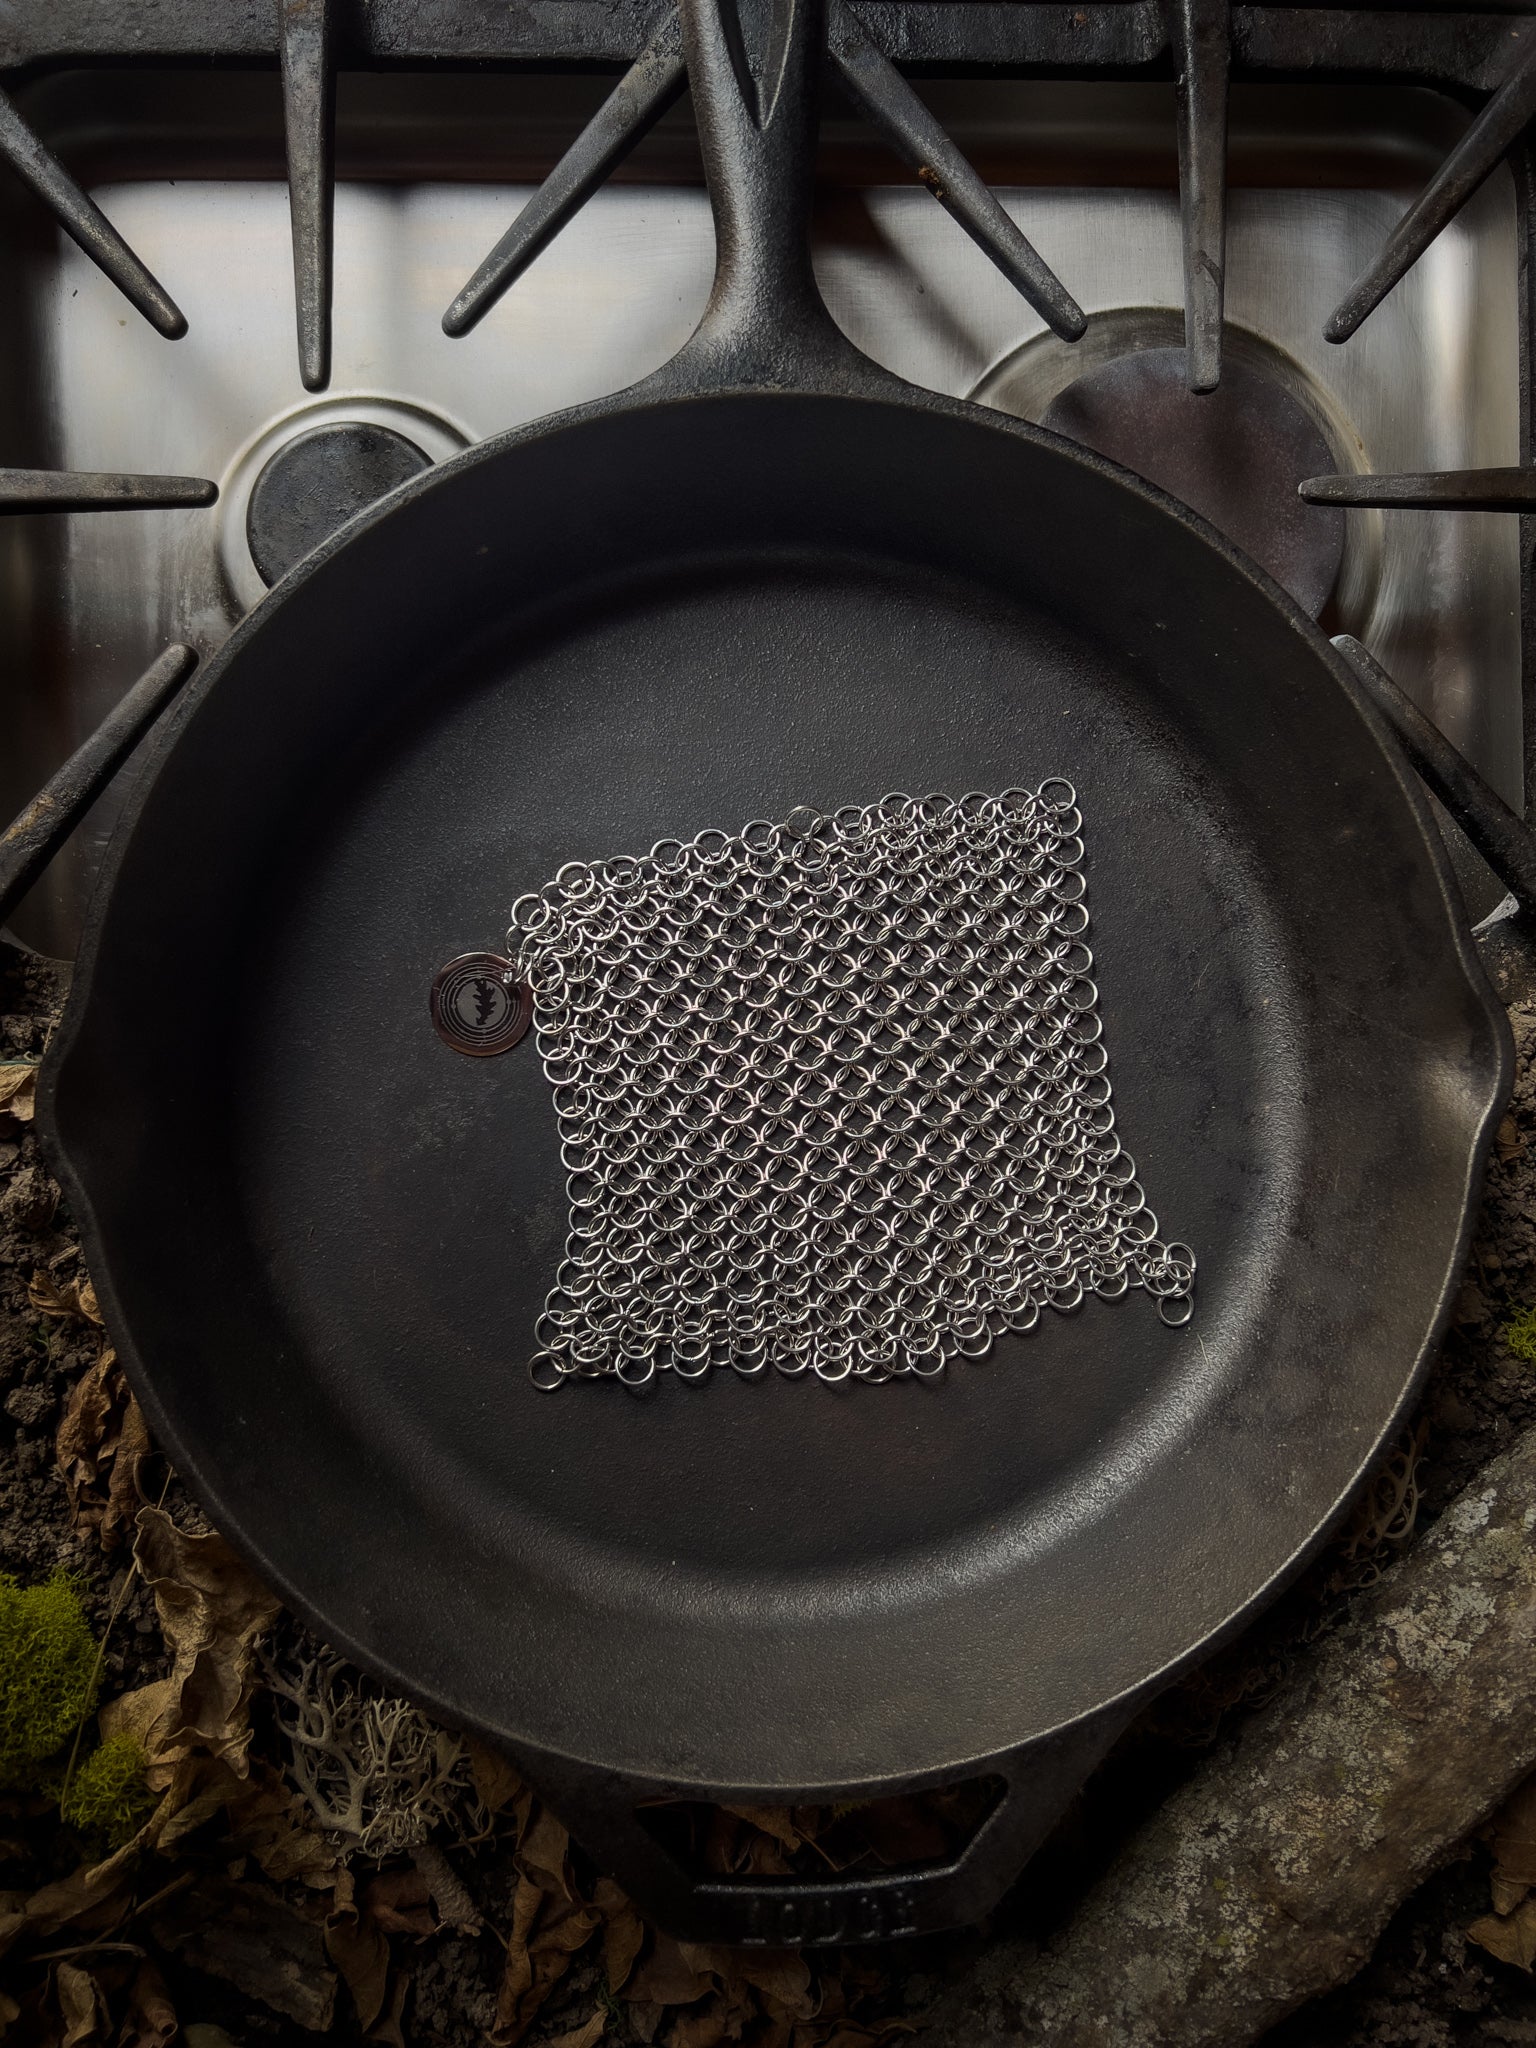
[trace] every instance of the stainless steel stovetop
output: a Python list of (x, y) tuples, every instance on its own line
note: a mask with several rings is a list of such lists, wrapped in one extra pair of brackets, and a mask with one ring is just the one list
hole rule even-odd
[[(339, 85), (334, 357), (330, 389), (314, 397), (299, 383), (280, 95), (275, 72), (56, 71), (17, 96), (24, 115), (66, 160), (189, 317), (184, 339), (162, 340), (18, 186), (0, 189), (0, 250), (15, 309), (0, 345), (4, 461), (48, 468), (170, 473), (219, 479), (213, 510), (10, 517), (0, 523), (0, 816), (16, 811), (171, 638), (211, 652), (264, 591), (245, 540), (247, 497), (263, 464), (285, 441), (326, 420), (393, 425), (435, 460), (476, 439), (633, 382), (675, 351), (702, 310), (712, 268), (712, 232), (684, 100), (469, 337), (450, 341), (439, 324), (445, 307), (607, 90), (607, 80), (553, 75), (343, 74)], [(1519, 226), (1512, 177), (1501, 167), (1346, 347), (1322, 339), (1323, 322), (1468, 122), (1450, 99), (1417, 88), (1298, 85), (1233, 86), (1226, 303), (1230, 354), (1259, 350), (1323, 430), (1339, 470), (1430, 471), (1512, 465), (1520, 460)], [(833, 314), (869, 354), (916, 383), (1038, 415), (1088, 364), (1181, 333), (1182, 281), (1172, 85), (947, 79), (920, 90), (1091, 318), (1082, 343), (1058, 342), (991, 264), (850, 113), (830, 109), (823, 141), (817, 269)], [(1518, 522), (1498, 514), (1366, 510), (1347, 514), (1344, 561), (1323, 624), (1363, 640), (1509, 802), (1524, 805)], [(14, 922), (19, 935), (51, 954), (68, 954), (122, 791), (103, 800)], [(1502, 893), (1468, 857), (1463, 880), (1478, 914)]]

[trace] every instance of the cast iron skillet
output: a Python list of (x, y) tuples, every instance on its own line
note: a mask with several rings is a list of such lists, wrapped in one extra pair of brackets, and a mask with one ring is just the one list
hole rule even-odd
[[(1470, 951), (1424, 803), (1340, 659), (1287, 596), (1188, 512), (1051, 434), (895, 382), (844, 343), (817, 298), (806, 250), (819, 27), (811, 0), (736, 19), (727, 0), (684, 0), (691, 74), (717, 222), (720, 268), (707, 316), (679, 358), (637, 389), (471, 450), (346, 529), (255, 611), (189, 693), (115, 854), (44, 1090), (45, 1126), (81, 1221), (108, 1324), (156, 1430), (219, 1524), (323, 1635), (448, 1718), (504, 1743), (640, 1903), (682, 1934), (777, 1942), (879, 1935), (974, 1916), (994, 1898), (1139, 1697), (1255, 1607), (1315, 1543), (1397, 1417), (1441, 1328), (1509, 1063), (1506, 1026)], [(606, 1381), (536, 1392), (525, 1366), (566, 1223), (554, 1115), (532, 1042), (495, 1061), (458, 1058), (433, 1033), (426, 990), (450, 955), (497, 944), (511, 900), (574, 859), (905, 790), (996, 789), (1067, 775), (1084, 810), (1098, 983), (1122, 1133), (1164, 1227), (1199, 1256), (1194, 1320), (1170, 1331), (1142, 1294), (1057, 1317), (934, 1385), (669, 1380), (641, 1399)], [(633, 1809), (648, 1791), (797, 1802), (876, 1795), (986, 1771), (1007, 1782), (993, 1816), (953, 1865), (827, 1885), (704, 1882), (665, 1853)]]

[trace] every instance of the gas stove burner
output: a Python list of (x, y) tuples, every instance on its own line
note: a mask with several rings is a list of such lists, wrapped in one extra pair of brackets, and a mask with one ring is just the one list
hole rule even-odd
[(1138, 350), (1085, 375), (1058, 396), (1047, 409), (1041, 424), (1117, 461), (1200, 513), (1259, 563), (1316, 618), (1334, 589), (1343, 555), (1343, 516), (1321, 517), (1297, 496), (1301, 480), (1333, 467), (1333, 452), (1315, 423), (1282, 385), (1238, 361), (1230, 361), (1216, 390), (1196, 396), (1187, 387), (1185, 350), (1172, 347)]
[(1120, 463), (1201, 514), (1275, 578), (1315, 618), (1321, 615), (1339, 583), (1347, 543), (1344, 517), (1301, 502), (1297, 488), (1305, 477), (1353, 467), (1342, 459), (1343, 435), (1326, 433), (1317, 397), (1299, 366), (1268, 345), (1229, 329), (1221, 382), (1212, 393), (1190, 392), (1183, 340), (1163, 342), (1173, 316), (1110, 315), (1095, 323), (1097, 347), (1073, 368), (1030, 345), (999, 365), (972, 395), (1041, 424)]
[(227, 592), (239, 612), (260, 603), (268, 588), (347, 520), (414, 475), (461, 452), (474, 437), (441, 408), (381, 393), (352, 391), (305, 401), (274, 416), (242, 446), (219, 480), (218, 553)]
[(416, 443), (391, 427), (360, 420), (339, 420), (307, 430), (269, 456), (252, 489), (247, 510), (247, 540), (254, 565), (265, 583), (272, 584), (353, 516), (431, 464), (431, 458)]

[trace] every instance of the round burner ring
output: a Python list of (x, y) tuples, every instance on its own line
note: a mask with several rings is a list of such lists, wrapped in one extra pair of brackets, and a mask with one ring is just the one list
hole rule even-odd
[(263, 581), (270, 586), (354, 515), (431, 464), (431, 459), (415, 441), (391, 427), (360, 420), (340, 420), (312, 427), (281, 446), (268, 459), (253, 485), (247, 507), (246, 534), (252, 560)]
[(1353, 617), (1367, 609), (1379, 539), (1379, 520), (1348, 522), (1332, 508), (1308, 507), (1296, 493), (1302, 478), (1356, 467), (1349, 453), (1354, 432), (1298, 363), (1274, 346), (1239, 329), (1227, 328), (1221, 384), (1209, 394), (1188, 391), (1181, 316), (1165, 309), (1132, 309), (1097, 315), (1082, 342), (1072, 348), (1048, 334), (1027, 343), (993, 366), (970, 396), (1063, 434), (1132, 470), (1198, 512), (1253, 558), (1317, 618), (1335, 597), (1341, 614)]
[(1343, 513), (1306, 505), (1296, 493), (1302, 479), (1333, 471), (1332, 450), (1314, 420), (1282, 384), (1239, 361), (1226, 362), (1218, 388), (1200, 396), (1188, 390), (1183, 347), (1140, 349), (1084, 375), (1053, 400), (1040, 423), (1128, 467), (1206, 517), (1292, 593), (1314, 618), (1320, 614), (1337, 581), (1345, 547)]
[(434, 407), (374, 392), (337, 390), (284, 409), (261, 426), (232, 456), (219, 479), (220, 497), (216, 513), (219, 561), (226, 593), (238, 611), (247, 611), (265, 598), (272, 576), (259, 567), (254, 548), (264, 555), (267, 571), (279, 574), (292, 564), (295, 541), (291, 532), (285, 537), (272, 522), (263, 548), (263, 513), (252, 507), (263, 479), (301, 484), (306, 463), (313, 467), (303, 496), (329, 498), (333, 524), (400, 478), (378, 472), (405, 449), (415, 450), (420, 462), (439, 463), (461, 452), (474, 438), (468, 428)]

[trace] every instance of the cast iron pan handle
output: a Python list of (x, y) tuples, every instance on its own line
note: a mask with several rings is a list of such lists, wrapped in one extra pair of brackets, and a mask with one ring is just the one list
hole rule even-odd
[[(974, 1922), (987, 1912), (1012, 1882), (1130, 1718), (1131, 1706), (1121, 1703), (1091, 1718), (964, 1774), (997, 1778), (1001, 1794), (974, 1835), (950, 1863), (809, 1881), (786, 1878), (723, 1879), (686, 1871), (644, 1823), (642, 1803), (667, 1790), (548, 1758), (518, 1757), (519, 1766), (593, 1856), (615, 1877), (642, 1911), (679, 1939), (731, 1945), (812, 1946), (882, 1940)], [(938, 1697), (933, 1710), (942, 1717), (947, 1703)]]
[[(818, 89), (824, 54), (823, 0), (681, 0), (685, 50), (716, 231), (716, 274), (710, 301), (692, 338), (649, 387), (658, 397), (683, 398), (741, 389), (901, 395), (906, 388), (857, 351), (834, 324), (814, 281), (809, 247)], [(657, 1798), (776, 1800), (773, 1791), (662, 1785), (514, 1749), (519, 1767), (594, 1857), (622, 1884), (641, 1909), (678, 1937), (708, 1942), (778, 1946), (876, 1940), (974, 1920), (1011, 1883), (1123, 1724), (1127, 1711), (1118, 1708), (1019, 1751), (951, 1772), (947, 1778), (995, 1776), (1001, 1793), (979, 1828), (946, 1865), (825, 1879), (723, 1879), (686, 1869), (645, 1822), (645, 1808)], [(948, 1703), (936, 1697), (932, 1712), (942, 1721)]]
[(695, 334), (661, 377), (691, 390), (754, 387), (847, 391), (897, 385), (841, 334), (822, 301), (811, 267), (810, 230), (820, 78), (824, 53), (824, 0), (680, 0), (686, 58), (716, 233), (716, 273), (711, 297)]

